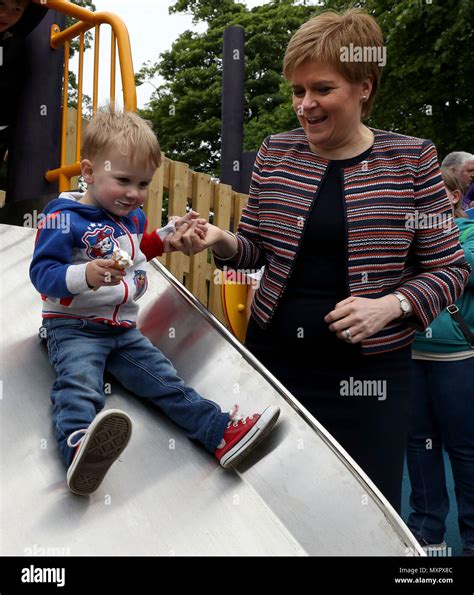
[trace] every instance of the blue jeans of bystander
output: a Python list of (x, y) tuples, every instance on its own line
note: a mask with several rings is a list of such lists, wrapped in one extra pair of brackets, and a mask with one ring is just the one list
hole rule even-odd
[(474, 550), (474, 358), (448, 362), (413, 360), (413, 392), (411, 418), (407, 452), (407, 461), (412, 489), (410, 503), (413, 510), (408, 519), (408, 526), (415, 535), (433, 544), (442, 543), (446, 529), (446, 518), (449, 511), (449, 505), (442, 449), (446, 449), (451, 462), (458, 508), (458, 522), (464, 549)]

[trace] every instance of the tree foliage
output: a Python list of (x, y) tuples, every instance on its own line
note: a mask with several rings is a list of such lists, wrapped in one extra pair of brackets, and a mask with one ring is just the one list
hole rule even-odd
[[(148, 108), (141, 113), (153, 122), (164, 151), (172, 158), (186, 162), (196, 169), (218, 175), (220, 154), (222, 56), (223, 30), (230, 25), (241, 25), (245, 30), (246, 37), (245, 58), (246, 63), (245, 106), (245, 149), (257, 148), (262, 139), (263, 122), (278, 109), (289, 115), (288, 93), (281, 86), (281, 58), (289, 38), (296, 29), (314, 10), (310, 7), (296, 4), (293, 0), (279, 0), (250, 10), (244, 5), (232, 0), (178, 0), (170, 11), (186, 11), (191, 13), (195, 21), (206, 20), (208, 27), (204, 33), (185, 31), (174, 43), (170, 51), (163, 53), (159, 62), (151, 67), (148, 63), (148, 76), (158, 73), (166, 81), (155, 91)], [(142, 80), (143, 71), (138, 77), (138, 83)], [(293, 118), (292, 127), (298, 122)]]
[[(387, 52), (387, 62), (382, 79), (382, 83), (370, 124), (376, 127), (423, 138), (430, 138), (435, 142), (441, 159), (452, 150), (473, 151), (474, 127), (474, 111), (472, 99), (472, 50), (474, 38), (472, 23), (472, 3), (468, 0), (401, 0), (394, 2), (387, 0), (366, 0), (354, 4), (364, 8), (375, 17), (383, 30)], [(326, 3), (335, 9), (345, 8), (346, 4), (339, 0)]]
[[(165, 80), (156, 90), (148, 106), (141, 114), (153, 122), (164, 151), (171, 157), (188, 163), (195, 169), (219, 176), (222, 66), (222, 40), (224, 28), (230, 25), (241, 25), (245, 30), (246, 79), (244, 97), (245, 129), (244, 150), (256, 150), (266, 135), (296, 127), (298, 123), (291, 107), (291, 91), (281, 75), (283, 55), (290, 37), (301, 24), (325, 8), (346, 9), (351, 5), (343, 0), (326, 0), (324, 7), (302, 0), (278, 0), (250, 9), (235, 0), (177, 0), (169, 11), (191, 13), (194, 22), (205, 22), (208, 28), (202, 33), (187, 31), (180, 35), (169, 51), (163, 53), (155, 64), (147, 62), (137, 76), (137, 85), (158, 74)], [(383, 31), (387, 49), (387, 64), (373, 115), (367, 123), (375, 127), (431, 139), (435, 142), (441, 156), (453, 149), (472, 150), (474, 115), (469, 93), (472, 76), (472, 28), (469, 24), (469, 0), (359, 0), (350, 4), (365, 9), (377, 19)]]
[[(75, 73), (69, 69), (68, 84), (68, 103), (69, 107), (77, 108), (78, 102), (78, 85)], [(92, 112), (92, 100), (87, 94), (83, 94), (83, 112), (85, 116), (91, 116)], [(74, 4), (95, 12), (96, 8), (92, 0), (74, 0)], [(79, 49), (79, 38), (72, 40), (70, 47), (70, 58), (72, 58)], [(91, 47), (92, 34), (89, 30), (84, 36), (84, 47), (85, 51)], [(71, 26), (77, 21), (73, 18), (68, 16), (66, 18), (65, 29)]]

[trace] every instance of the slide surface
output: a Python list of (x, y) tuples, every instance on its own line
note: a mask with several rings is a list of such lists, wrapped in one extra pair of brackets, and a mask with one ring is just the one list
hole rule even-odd
[(28, 272), (36, 230), (4, 225), (0, 226), (2, 357), (0, 406), (1, 416), (0, 471), (2, 478), (0, 493), (2, 537), (0, 555), (325, 555), (374, 555), (389, 556), (424, 555), (408, 530), (377, 489), (334, 440), (302, 406), (156, 260), (148, 265), (149, 289), (141, 301), (140, 329), (169, 357), (181, 376), (204, 396), (219, 402), (225, 411), (237, 402), (244, 413), (258, 411), (268, 404), (278, 404), (282, 409), (280, 420), (270, 437), (234, 470), (224, 470), (202, 447), (188, 440), (180, 429), (155, 409), (143, 403), (112, 379), (106, 379), (106, 407), (126, 409), (135, 424), (130, 443), (96, 492), (86, 499), (69, 493), (65, 481), (66, 472), (52, 433), (49, 392), (53, 377), (45, 346), (38, 340), (38, 329), (41, 324), (41, 299), (29, 281)]

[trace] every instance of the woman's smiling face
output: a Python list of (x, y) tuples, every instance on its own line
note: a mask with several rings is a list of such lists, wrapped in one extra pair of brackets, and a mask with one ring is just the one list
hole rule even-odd
[(372, 88), (372, 84), (370, 79), (361, 83), (351, 83), (330, 66), (315, 62), (305, 62), (293, 70), (290, 79), (293, 96), (293, 106), (298, 119), (306, 134), (311, 147), (315, 152), (338, 148), (345, 145), (360, 128), (363, 97), (369, 97)]

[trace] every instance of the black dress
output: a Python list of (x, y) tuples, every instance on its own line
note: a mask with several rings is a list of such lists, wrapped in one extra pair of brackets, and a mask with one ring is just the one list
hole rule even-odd
[(290, 278), (268, 327), (264, 331), (251, 317), (247, 332), (246, 347), (263, 363), (339, 442), (365, 471), (396, 509), (400, 510), (403, 461), (406, 439), (410, 382), (411, 349), (407, 347), (383, 354), (364, 356), (358, 343), (353, 345), (337, 338), (324, 321), (324, 317), (334, 308), (337, 302), (349, 297), (347, 277), (347, 238), (342, 187), (342, 168), (362, 162), (372, 150), (368, 149), (355, 158), (331, 161), (316, 197)]

